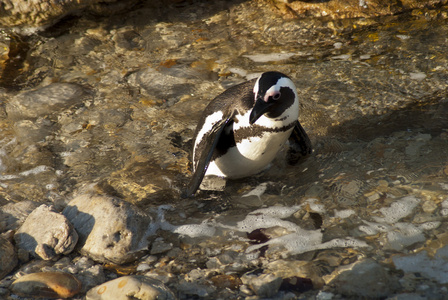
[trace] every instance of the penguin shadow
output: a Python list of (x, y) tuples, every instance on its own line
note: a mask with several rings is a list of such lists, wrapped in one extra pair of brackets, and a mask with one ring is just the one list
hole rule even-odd
[[(400, 109), (395, 110), (391, 110), (380, 115), (364, 115), (342, 122), (337, 125), (325, 128), (325, 134), (317, 135), (313, 135), (313, 127), (309, 133), (314, 149), (313, 153), (300, 167), (308, 169), (304, 176), (299, 179), (302, 184), (310, 183), (321, 180), (317, 174), (325, 174), (325, 178), (335, 178), (340, 171), (335, 165), (341, 157), (337, 154), (347, 150), (353, 150), (353, 147), (369, 147), (369, 143), (378, 138), (382, 138), (390, 136), (397, 132), (403, 132), (426, 133), (434, 137), (438, 136), (444, 132), (448, 126), (448, 96), (443, 92), (409, 104)], [(313, 122), (317, 124), (324, 124), (329, 122), (324, 115)], [(352, 146), (353, 142), (358, 143), (358, 146)]]

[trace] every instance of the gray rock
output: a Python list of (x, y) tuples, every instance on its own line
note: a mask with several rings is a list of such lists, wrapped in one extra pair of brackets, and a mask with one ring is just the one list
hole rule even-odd
[(95, 265), (88, 268), (84, 269), (83, 269), (77, 274), (77, 278), (81, 281), (82, 285), (82, 292), (85, 293), (92, 288), (105, 282), (106, 278), (103, 269), (104, 268), (100, 265)]
[(39, 206), (39, 203), (31, 201), (21, 201), (23, 202), (11, 203), (5, 205), (0, 208), (0, 232), (4, 232), (10, 230), (15, 230), (22, 225), (27, 217), (33, 210)]
[(398, 283), (394, 277), (390, 276), (386, 270), (382, 266), (372, 259), (365, 259), (367, 260), (360, 261), (347, 266), (342, 267), (335, 271), (337, 275), (334, 279), (330, 281), (330, 284), (335, 286), (336, 290), (343, 295), (370, 298), (380, 298), (385, 297), (393, 293), (398, 286)]
[(114, 299), (119, 300), (135, 299), (144, 300), (172, 300), (176, 299), (172, 291), (159, 281), (145, 276), (124, 276), (107, 282), (90, 290), (86, 295), (86, 300)]
[(55, 83), (38, 89), (24, 92), (17, 95), (6, 105), (6, 110), (8, 117), (12, 120), (30, 119), (32, 120), (45, 115), (59, 111), (81, 102), (84, 91), (79, 85), (66, 83)]
[(72, 222), (80, 237), (80, 241), (81, 253), (99, 262), (112, 262), (118, 264), (130, 262), (142, 256), (142, 251), (148, 249), (148, 239), (150, 226), (152, 218), (135, 206), (120, 199), (108, 196), (83, 194), (73, 199), (64, 210), (63, 214)]
[(18, 262), (17, 256), (14, 247), (9, 240), (6, 239), (1, 236), (0, 237), (0, 281), (5, 276), (11, 271), (14, 269)]
[(39, 257), (45, 260), (49, 260), (60, 254), (68, 254), (72, 252), (78, 240), (78, 235), (73, 227), (64, 216), (56, 211), (53, 206), (48, 206), (44, 204), (37, 208), (30, 214), (14, 236), (17, 246), (29, 252), (34, 256)]

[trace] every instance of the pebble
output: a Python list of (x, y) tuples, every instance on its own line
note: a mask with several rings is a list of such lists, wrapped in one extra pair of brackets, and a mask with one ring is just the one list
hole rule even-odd
[(41, 272), (35, 273), (27, 274), (19, 278), (12, 283), (11, 288), (12, 293), (16, 294), (23, 297), (56, 298), (70, 298), (77, 294), (81, 289), (81, 284), (79, 280), (71, 274), (59, 272)]
[(270, 298), (276, 295), (282, 283), (282, 278), (274, 275), (275, 274), (262, 274), (258, 276), (252, 275), (244, 275), (241, 279), (244, 284), (248, 285), (255, 294), (260, 297)]
[(14, 247), (10, 241), (5, 238), (1, 236), (0, 237), (0, 281), (4, 277), (15, 268), (18, 262), (17, 254), (16, 253)]
[(111, 262), (117, 264), (124, 264), (135, 260), (142, 256), (148, 247), (149, 227), (153, 218), (135, 206), (120, 199), (108, 196), (99, 195), (83, 194), (73, 199), (64, 210), (63, 214), (72, 222), (80, 237), (80, 241), (81, 253), (99, 262)]
[(145, 300), (175, 300), (176, 298), (171, 290), (160, 281), (144, 276), (135, 275), (131, 276), (125, 276), (106, 282), (103, 284), (95, 287), (88, 291), (85, 300), (107, 300), (111, 299), (120, 300), (134, 299)]
[(39, 257), (45, 260), (49, 260), (54, 258), (60, 254), (69, 254), (74, 248), (78, 240), (78, 235), (72, 225), (65, 216), (57, 212), (54, 207), (43, 204), (37, 208), (30, 214), (14, 236), (17, 246), (29, 252), (34, 256)]

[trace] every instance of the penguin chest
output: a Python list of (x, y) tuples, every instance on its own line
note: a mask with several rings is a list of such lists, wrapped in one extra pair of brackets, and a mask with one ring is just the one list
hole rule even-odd
[(239, 127), (238, 124), (234, 124), (233, 132), (235, 141), (235, 145), (229, 148), (225, 154), (216, 158), (211, 162), (207, 171), (206, 175), (213, 175), (222, 176), (235, 179), (253, 175), (260, 172), (267, 167), (290, 136), (292, 129), (284, 131), (264, 130), (260, 127)]

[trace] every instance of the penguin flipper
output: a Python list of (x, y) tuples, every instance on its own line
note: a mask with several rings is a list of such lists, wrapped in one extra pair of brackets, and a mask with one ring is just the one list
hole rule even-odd
[(307, 134), (304, 129), (301, 125), (299, 121), (297, 121), (290, 136), (288, 141), (289, 143), (289, 148), (287, 154), (287, 161), (289, 165), (294, 165), (301, 159), (311, 154), (313, 150), (311, 142)]
[(203, 150), (198, 160), (198, 163), (188, 185), (187, 190), (180, 196), (183, 198), (187, 198), (193, 196), (198, 189), (204, 177), (212, 157), (222, 133), (225, 127), (233, 117), (231, 116), (215, 123), (205, 139), (204, 142)]

